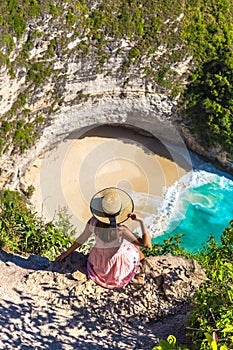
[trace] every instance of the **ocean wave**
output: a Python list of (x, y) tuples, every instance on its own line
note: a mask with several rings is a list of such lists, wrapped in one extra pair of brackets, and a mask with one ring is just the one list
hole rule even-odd
[[(156, 210), (158, 214), (148, 219), (149, 225), (148, 229), (152, 237), (163, 235), (164, 231), (168, 229), (173, 231), (185, 217), (189, 204), (199, 206), (200, 210), (213, 214), (217, 209), (218, 202), (222, 197), (221, 190), (233, 191), (233, 182), (231, 179), (227, 178), (221, 174), (212, 173), (208, 171), (194, 169), (184, 175), (171, 186), (163, 188), (163, 200), (160, 207)], [(208, 184), (212, 184), (215, 193), (209, 193), (211, 192), (204, 193), (198, 192), (199, 189)]]

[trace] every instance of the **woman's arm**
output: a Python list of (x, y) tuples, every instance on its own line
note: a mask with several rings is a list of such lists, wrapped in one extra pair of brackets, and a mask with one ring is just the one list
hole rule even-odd
[(77, 238), (73, 244), (64, 252), (58, 256), (55, 260), (55, 262), (60, 262), (62, 261), (74, 251), (82, 245), (90, 236), (92, 232), (90, 230), (89, 226), (91, 219), (87, 222), (87, 223), (85, 228), (81, 235)]
[(141, 224), (140, 225), (142, 233), (142, 237), (137, 237), (126, 227), (125, 226), (123, 231), (124, 233), (124, 238), (133, 243), (139, 246), (147, 248), (151, 248), (152, 247), (150, 234), (148, 232), (145, 224), (143, 219), (136, 217), (138, 216), (134, 213), (133, 213), (128, 216), (132, 219), (132, 220), (137, 221)]

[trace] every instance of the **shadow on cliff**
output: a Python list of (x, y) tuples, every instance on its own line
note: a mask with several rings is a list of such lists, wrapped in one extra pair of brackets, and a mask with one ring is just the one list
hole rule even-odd
[[(56, 350), (61, 349), (103, 349), (102, 346), (92, 343), (91, 338), (88, 342), (86, 336), (78, 334), (78, 336), (75, 335), (75, 326), (78, 329), (84, 328), (82, 322), (83, 324), (84, 317), (81, 309), (79, 314), (75, 319), (67, 317), (64, 310), (62, 315), (60, 310), (52, 304), (48, 303), (43, 311), (35, 305), (35, 300), (28, 297), (21, 296), (22, 303), (17, 304), (10, 302), (5, 302), (1, 305), (0, 326), (1, 334), (0, 345), (0, 349), (12, 349), (20, 347), (20, 349), (52, 349)], [(73, 322), (76, 320), (77, 324)], [(91, 331), (89, 333), (91, 336)]]
[[(66, 313), (66, 308), (57, 306), (49, 302), (43, 307), (36, 304), (35, 299), (21, 295), (21, 303), (3, 302), (1, 306), (0, 325), (1, 336), (0, 345), (0, 349), (11, 349), (20, 347), (20, 349), (49, 349), (53, 350), (66, 349), (79, 349), (86, 350), (93, 349), (100, 350), (105, 349), (118, 350), (122, 349), (150, 350), (158, 343), (159, 339), (166, 339), (171, 332), (179, 339), (182, 335), (177, 327), (175, 320), (164, 319), (162, 322), (148, 324), (144, 324), (133, 318), (128, 318), (123, 326), (116, 318), (112, 321), (102, 316), (102, 311), (100, 307), (95, 314), (90, 311), (88, 306), (72, 307), (72, 315)], [(57, 299), (62, 303), (67, 301), (62, 294), (56, 288)]]
[(20, 267), (25, 269), (38, 270), (45, 270), (49, 265), (49, 260), (48, 258), (35, 255), (30, 255), (29, 257), (25, 257), (11, 253), (9, 253), (4, 250), (0, 248), (0, 261), (5, 262), (3, 263), (8, 263), (10, 262)]
[[(1, 306), (0, 325), (1, 338), (0, 341), (0, 349), (12, 349), (16, 348), (25, 349), (52, 349), (56, 350), (61, 349), (94, 349), (98, 350), (107, 349), (119, 350), (123, 348), (125, 349), (150, 350), (158, 341), (157, 335), (145, 330), (140, 330), (140, 326), (138, 322), (135, 328), (133, 321), (127, 320), (128, 324), (123, 327), (116, 320), (108, 324), (108, 320), (101, 317), (101, 308), (94, 314), (89, 312), (89, 306), (72, 307), (72, 315), (66, 311), (66, 306), (60, 307), (56, 304), (49, 302), (45, 305), (40, 305), (40, 300), (25, 296), (21, 294), (21, 302), (17, 304), (9, 301), (3, 301)], [(52, 292), (56, 292), (57, 301), (66, 305), (67, 300), (59, 290), (55, 288)]]
[(86, 274), (87, 255), (85, 255), (79, 252), (75, 252), (62, 263), (58, 263), (51, 261), (46, 257), (44, 257), (32, 254), (27, 257), (25, 257), (8, 252), (0, 248), (0, 261), (6, 264), (12, 263), (17, 266), (24, 269), (31, 270), (37, 270), (35, 271), (43, 270), (41, 271), (47, 270), (64, 274), (71, 273), (75, 271), (79, 271)]

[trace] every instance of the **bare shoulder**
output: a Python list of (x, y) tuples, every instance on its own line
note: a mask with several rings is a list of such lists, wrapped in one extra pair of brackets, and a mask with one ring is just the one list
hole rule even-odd
[(124, 238), (129, 241), (134, 242), (132, 241), (137, 241), (137, 237), (136, 236), (127, 226), (123, 225), (121, 226), (122, 228), (122, 233)]
[(125, 225), (120, 224), (118, 227), (119, 227), (119, 228), (122, 232), (123, 233), (127, 232), (131, 232), (127, 226)]

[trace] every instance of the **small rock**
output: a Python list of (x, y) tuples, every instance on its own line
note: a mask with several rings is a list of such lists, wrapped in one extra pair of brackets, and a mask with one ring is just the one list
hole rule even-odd
[(73, 272), (72, 274), (72, 278), (74, 279), (83, 282), (81, 281), (87, 280), (87, 278), (85, 274), (77, 270), (78, 271)]

